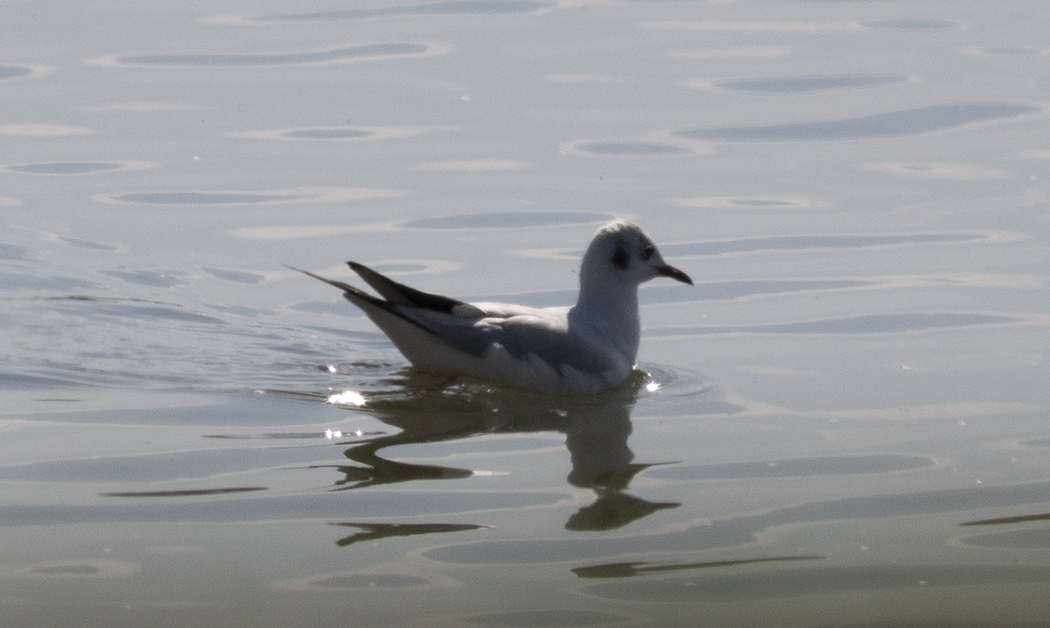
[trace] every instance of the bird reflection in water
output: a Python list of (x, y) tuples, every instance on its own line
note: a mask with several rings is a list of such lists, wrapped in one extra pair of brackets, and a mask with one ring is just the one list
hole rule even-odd
[[(477, 383), (447, 384), (447, 380), (410, 371), (401, 387), (392, 392), (370, 395), (366, 408), (379, 420), (400, 430), (397, 434), (383, 435), (354, 443), (343, 454), (355, 464), (333, 466), (343, 477), (334, 484), (337, 491), (413, 481), (465, 479), (475, 474), (473, 470), (440, 465), (405, 463), (383, 457), (379, 452), (389, 447), (460, 440), (484, 435), (554, 432), (564, 433), (573, 468), (567, 479), (572, 486), (593, 490), (597, 499), (570, 516), (565, 526), (568, 530), (595, 531), (620, 528), (660, 510), (680, 506), (674, 502), (653, 502), (625, 493), (634, 476), (652, 464), (636, 464), (627, 442), (632, 430), (630, 413), (642, 389), (654, 390), (648, 375), (637, 371), (625, 384), (599, 395), (556, 396), (509, 389), (496, 389)], [(367, 538), (468, 529), (457, 524), (432, 531), (433, 524), (424, 524), (420, 531), (402, 524), (340, 523), (361, 529)], [(357, 535), (347, 539), (365, 538)]]
[(487, 526), (471, 524), (400, 524), (396, 523), (386, 524), (344, 522), (332, 525), (347, 527), (358, 528), (360, 531), (338, 540), (336, 544), (341, 547), (360, 542), (370, 542), (385, 538), (411, 536), (428, 534), (454, 532), (480, 529)]

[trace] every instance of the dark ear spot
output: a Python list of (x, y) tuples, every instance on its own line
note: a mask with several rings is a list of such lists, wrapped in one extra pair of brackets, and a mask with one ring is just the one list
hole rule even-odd
[(622, 270), (626, 270), (629, 265), (629, 254), (625, 245), (621, 241), (617, 245), (611, 260), (614, 265)]

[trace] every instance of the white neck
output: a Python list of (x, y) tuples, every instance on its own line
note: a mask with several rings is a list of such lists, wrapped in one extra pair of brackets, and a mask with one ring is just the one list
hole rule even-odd
[(619, 280), (607, 281), (587, 281), (587, 276), (581, 276), (581, 288), (577, 303), (569, 312), (569, 325), (584, 325), (605, 343), (616, 347), (632, 366), (637, 356), (640, 340), (640, 324), (637, 285)]

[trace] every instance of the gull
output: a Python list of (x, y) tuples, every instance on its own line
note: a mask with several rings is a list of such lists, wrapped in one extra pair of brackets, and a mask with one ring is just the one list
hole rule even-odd
[(341, 289), (344, 297), (363, 311), (418, 370), (441, 374), (461, 374), (503, 382), (516, 387), (553, 393), (592, 394), (615, 386), (627, 379), (634, 367), (640, 341), (638, 286), (652, 278), (667, 277), (691, 285), (689, 275), (665, 262), (653, 241), (638, 225), (622, 219), (601, 227), (584, 253), (579, 275), (579, 295), (575, 306), (542, 308), (500, 303), (468, 303), (445, 296), (428, 293), (400, 284), (353, 260), (347, 264), (381, 296), (376, 297), (356, 287), (297, 268), (288, 267)]

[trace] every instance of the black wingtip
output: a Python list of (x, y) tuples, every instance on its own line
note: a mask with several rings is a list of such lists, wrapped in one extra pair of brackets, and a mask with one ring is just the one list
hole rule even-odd
[(447, 313), (451, 313), (457, 309), (469, 305), (464, 302), (450, 297), (424, 292), (397, 282), (366, 266), (352, 261), (347, 261), (348, 266), (373, 288), (393, 305), (415, 307)]
[(321, 281), (338, 288), (346, 292), (351, 292), (355, 293), (360, 292), (360, 290), (343, 282), (330, 279), (306, 270), (301, 269), (287, 264), (283, 264), (285, 267)]

